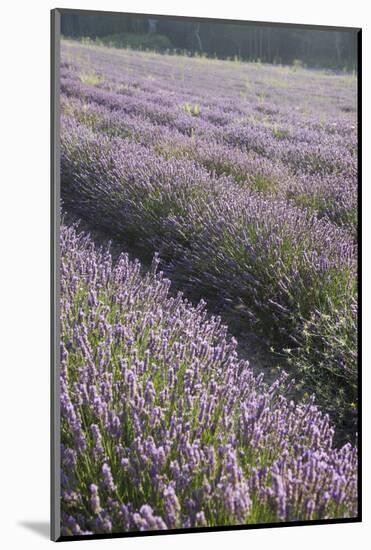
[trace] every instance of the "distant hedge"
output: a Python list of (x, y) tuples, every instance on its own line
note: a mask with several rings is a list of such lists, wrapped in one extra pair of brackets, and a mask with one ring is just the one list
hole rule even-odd
[(130, 48), (144, 50), (148, 49), (158, 51), (162, 51), (173, 48), (171, 41), (166, 36), (159, 34), (151, 34), (145, 33), (141, 34), (128, 32), (118, 33), (102, 37), (96, 38), (95, 42), (106, 46), (120, 48)]

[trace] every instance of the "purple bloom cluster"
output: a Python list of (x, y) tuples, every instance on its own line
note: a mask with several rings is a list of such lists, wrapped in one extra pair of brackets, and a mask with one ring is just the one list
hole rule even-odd
[(109, 49), (63, 42), (61, 74), (62, 140), (62, 195), (65, 208), (81, 217), (88, 225), (106, 230), (116, 242), (122, 239), (146, 261), (158, 250), (168, 273), (192, 299), (213, 295), (218, 311), (232, 310), (236, 318), (257, 332), (297, 371), (303, 384), (316, 392), (320, 402), (340, 422), (355, 426), (357, 402), (357, 300), (356, 287), (357, 181), (356, 79), (349, 75), (332, 75), (317, 71), (212, 60), (197, 59)]
[[(356, 400), (357, 349), (357, 334), (354, 325), (357, 308), (355, 242), (348, 232), (324, 218), (319, 218), (310, 210), (291, 205), (284, 199), (251, 192), (233, 184), (232, 176), (217, 176), (189, 159), (163, 158), (146, 147), (130, 140), (98, 134), (66, 116), (63, 120), (61, 148), (62, 168), (62, 195), (66, 207), (94, 225), (106, 228), (115, 239), (128, 238), (152, 253), (159, 251), (168, 264), (168, 269), (190, 293), (207, 287), (226, 308), (231, 308), (282, 349), (295, 349), (295, 356), (316, 390), (322, 392), (325, 388), (324, 400), (328, 399), (327, 387), (344, 387), (345, 408)], [(339, 359), (339, 339), (344, 345)], [(324, 374), (318, 373), (319, 364)]]
[[(61, 490), (62, 534), (71, 535), (351, 517), (357, 516), (357, 449), (349, 443), (336, 447), (331, 417), (349, 426), (349, 434), (354, 440), (357, 403), (357, 175), (356, 80), (350, 75), (331, 75), (316, 71), (108, 49), (62, 41), (61, 84), (61, 191), (64, 211), (82, 219), (84, 226), (109, 235), (117, 251), (130, 249), (146, 267), (122, 253), (114, 264), (107, 248), (98, 249), (89, 235), (78, 233), (75, 226), (61, 226)], [(219, 317), (209, 315), (203, 298), (209, 299), (209, 306), (247, 329), (260, 332), (294, 373), (307, 397), (291, 401), (293, 384), (284, 373), (269, 386), (237, 354), (237, 343)]]
[[(274, 191), (356, 232), (356, 202), (357, 144), (355, 110), (356, 93), (355, 79), (310, 73), (295, 74), (283, 68), (208, 61), (207, 72), (202, 63), (190, 60), (124, 52), (114, 53), (98, 49), (94, 51), (94, 69), (103, 79), (97, 86), (87, 85), (81, 77), (81, 71), (92, 70), (90, 48), (65, 46), (65, 57), (73, 56), (78, 48), (79, 71), (74, 64), (64, 64), (62, 71), (62, 91), (64, 95), (64, 109), (73, 113), (83, 123), (94, 126), (96, 131), (122, 136), (127, 136), (170, 156), (186, 156), (206, 166), (208, 170), (228, 173), (254, 190)], [(317, 185), (311, 186), (306, 185), (309, 176), (316, 176)], [(334, 104), (327, 96), (329, 84), (335, 100)], [(264, 169), (261, 175), (261, 164), (264, 160)], [(264, 175), (256, 180), (251, 176)], [(246, 155), (253, 157), (246, 163)], [(303, 101), (303, 89), (307, 100)], [(277, 175), (280, 183), (277, 187)]]
[(311, 399), (297, 404), (284, 397), (287, 383), (285, 375), (268, 387), (261, 376), (255, 377), (247, 362), (238, 359), (236, 344), (218, 318), (208, 315), (202, 302), (193, 307), (180, 294), (173, 298), (169, 293), (170, 282), (157, 272), (158, 257), (149, 272), (142, 274), (139, 262), (131, 262), (124, 253), (114, 266), (108, 250), (98, 250), (88, 236), (77, 233), (74, 227), (61, 226), (61, 429), (62, 535), (73, 535), (141, 530), (160, 530), (189, 527), (352, 517), (357, 515), (357, 452), (349, 443), (337, 450), (333, 445), (334, 432), (327, 415), (322, 414)]

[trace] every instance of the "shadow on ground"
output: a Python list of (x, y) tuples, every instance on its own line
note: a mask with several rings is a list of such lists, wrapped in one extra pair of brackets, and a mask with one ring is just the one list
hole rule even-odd
[(22, 521), (18, 522), (18, 524), (23, 527), (34, 532), (43, 538), (45, 538), (49, 539), (50, 535), (50, 526), (49, 522), (31, 521)]

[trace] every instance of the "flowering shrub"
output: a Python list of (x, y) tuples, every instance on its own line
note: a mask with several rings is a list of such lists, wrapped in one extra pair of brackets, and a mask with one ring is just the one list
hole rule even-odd
[[(165, 159), (130, 139), (112, 138), (98, 134), (67, 117), (63, 119), (61, 147), (62, 171), (62, 195), (66, 207), (94, 225), (104, 227), (115, 239), (126, 238), (152, 253), (159, 250), (173, 276), (193, 294), (197, 291), (214, 295), (225, 308), (232, 308), (241, 320), (245, 319), (268, 338), (279, 350), (301, 358), (295, 364), (314, 390), (345, 388), (338, 396), (336, 404), (337, 415), (346, 415), (357, 398), (357, 333), (354, 329), (354, 317), (357, 311), (355, 243), (348, 232), (324, 218), (320, 219), (308, 210), (296, 207), (279, 198), (267, 197), (236, 187), (229, 176), (216, 176), (189, 160)], [(309, 346), (304, 327), (309, 324), (314, 346)], [(327, 320), (328, 330), (322, 331), (323, 321)], [(339, 337), (343, 347), (339, 361)]]
[[(356, 80), (352, 76), (243, 63), (113, 49), (61, 41), (61, 198), (67, 221), (78, 217), (90, 234), (78, 233), (75, 226), (61, 225), (61, 526), (63, 535), (217, 526), (357, 517), (357, 449), (350, 442), (339, 448), (333, 421), (346, 432), (343, 439), (356, 440), (357, 399), (357, 187)], [(294, 384), (284, 372), (270, 385), (237, 354), (237, 343), (223, 323), (227, 318), (231, 332), (237, 326), (263, 336), (273, 351), (279, 353), (283, 367), (300, 380)], [(106, 247), (98, 249), (94, 241), (106, 235), (114, 242), (115, 262)], [(128, 250), (141, 260), (129, 261)], [(219, 310), (224, 320), (210, 314)]]
[(357, 452), (349, 443), (337, 450), (332, 443), (334, 432), (328, 416), (319, 412), (312, 399), (296, 404), (285, 397), (289, 385), (284, 375), (270, 386), (265, 385), (262, 375), (255, 378), (247, 362), (239, 359), (235, 350), (236, 344), (218, 318), (208, 315), (202, 302), (194, 307), (180, 296), (169, 295), (170, 282), (155, 270), (159, 260), (155, 257), (151, 270), (143, 275), (138, 261), (132, 263), (124, 253), (113, 266), (109, 250), (96, 248), (88, 235), (77, 233), (74, 227), (61, 226), (61, 439), (62, 535), (165, 529), (348, 517), (357, 516)]
[[(212, 174), (232, 176), (231, 183), (237, 183), (240, 187), (275, 197), (281, 197), (296, 205), (308, 208), (321, 217), (325, 217), (338, 225), (348, 228), (355, 236), (357, 229), (357, 175), (353, 158), (348, 158), (350, 166), (338, 171), (334, 170), (322, 171), (325, 161), (320, 159), (316, 170), (306, 170), (304, 160), (292, 153), (298, 168), (295, 174), (282, 154), (282, 159), (276, 158), (277, 150), (273, 144), (268, 156), (259, 154), (252, 149), (240, 148), (233, 143), (220, 143), (215, 135), (206, 136), (186, 135), (172, 127), (156, 125), (141, 117), (134, 117), (122, 110), (111, 110), (94, 102), (87, 104), (78, 99), (70, 98), (63, 103), (63, 112), (72, 116), (78, 121), (98, 133), (102, 133), (111, 137), (124, 137), (144, 145), (165, 158), (191, 159), (196, 163), (204, 167)], [(284, 145), (287, 158), (289, 144)], [(79, 89), (75, 92), (81, 96), (83, 92)]]

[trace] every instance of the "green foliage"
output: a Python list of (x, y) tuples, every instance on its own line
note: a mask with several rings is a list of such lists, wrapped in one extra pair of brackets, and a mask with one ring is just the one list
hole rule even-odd
[(283, 140), (289, 137), (289, 131), (286, 129), (279, 128), (276, 126), (275, 126), (272, 131), (274, 137), (279, 140)]
[(293, 59), (292, 64), (293, 69), (296, 70), (299, 68), (305, 68), (306, 65), (305, 64), (301, 59)]
[(355, 433), (357, 429), (357, 396), (358, 392), (357, 369), (357, 330), (356, 299), (354, 298), (353, 308), (345, 303), (334, 308), (326, 313), (316, 310), (303, 324), (302, 330), (298, 337), (300, 344), (297, 348), (284, 350), (288, 358), (288, 362), (301, 380), (300, 386), (310, 392), (315, 391), (319, 405), (329, 412), (338, 427), (342, 427), (345, 433)]
[(173, 47), (170, 41), (166, 36), (159, 34), (139, 34), (126, 32), (128, 33), (119, 33), (106, 36), (96, 39), (96, 43), (115, 48), (131, 48), (135, 50), (145, 50), (164, 51)]
[(357, 236), (358, 224), (358, 216), (357, 209), (352, 206), (339, 204), (339, 203), (333, 193), (329, 192), (321, 192), (317, 189), (316, 192), (311, 194), (307, 193), (289, 193), (288, 198), (299, 207), (309, 209), (317, 213), (319, 217), (325, 217), (334, 223), (349, 230), (356, 240)]
[(240, 25), (218, 22), (218, 24), (201, 20), (198, 24), (197, 39), (195, 32), (195, 21), (183, 21), (164, 18), (158, 21), (156, 32), (149, 33), (149, 17), (127, 14), (106, 16), (69, 13), (63, 15), (61, 28), (63, 36), (79, 39), (101, 40), (104, 44), (116, 47), (131, 47), (135, 49), (150, 49), (158, 51), (170, 50), (170, 54), (182, 52), (187, 54), (215, 58), (228, 59), (235, 62), (237, 68), (240, 61), (257, 61), (257, 67), (261, 67), (260, 62), (291, 65), (293, 72), (303, 66), (319, 67), (334, 70), (355, 71), (357, 64), (357, 30), (345, 31), (285, 28), (266, 26)]
[(193, 116), (199, 116), (201, 109), (199, 104), (195, 104), (193, 105), (189, 103), (184, 103), (186, 104), (182, 105), (182, 109)]
[(267, 194), (276, 194), (278, 186), (277, 182), (267, 176), (259, 173), (249, 178), (249, 185), (250, 189), (256, 192)]
[(92, 86), (96, 86), (104, 82), (104, 78), (100, 75), (94, 72), (84, 72), (79, 75), (79, 77), (82, 83), (88, 85)]

